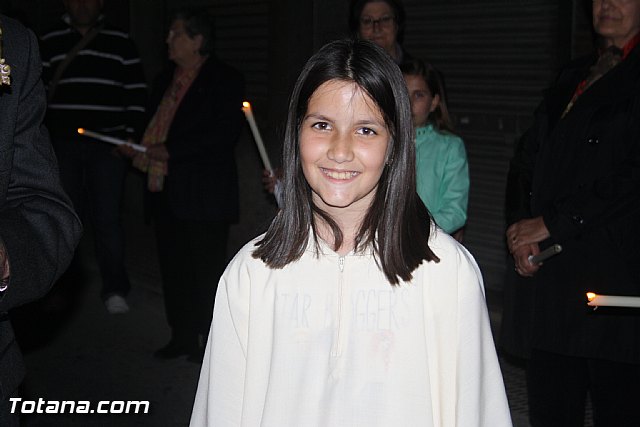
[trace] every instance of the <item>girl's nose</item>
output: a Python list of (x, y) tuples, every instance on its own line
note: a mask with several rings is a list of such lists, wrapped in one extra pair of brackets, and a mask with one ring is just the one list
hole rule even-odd
[(332, 140), (327, 154), (328, 158), (338, 163), (342, 163), (352, 161), (354, 157), (352, 143), (351, 139), (345, 136), (338, 135), (332, 139)]

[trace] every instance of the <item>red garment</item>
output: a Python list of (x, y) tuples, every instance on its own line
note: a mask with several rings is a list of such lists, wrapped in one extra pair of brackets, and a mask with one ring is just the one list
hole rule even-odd
[[(573, 106), (578, 98), (587, 90), (590, 85), (594, 83), (598, 79), (595, 79), (589, 82), (588, 78), (586, 78), (579, 83), (570, 101), (565, 110), (562, 117), (564, 117)], [(640, 32), (637, 34), (625, 44), (622, 50), (622, 55), (621, 60), (625, 60), (632, 50), (637, 46), (640, 41)]]
[(635, 35), (632, 39), (627, 42), (623, 48), (623, 54), (622, 59), (624, 60), (636, 46), (640, 41), (640, 31), (639, 33)]
[[(149, 123), (142, 138), (142, 145), (147, 146), (166, 142), (165, 141), (175, 113), (183, 98), (195, 78), (198, 74), (205, 58), (203, 58), (195, 67), (187, 70), (177, 67), (175, 70), (173, 80), (171, 84), (167, 89), (153, 117)], [(168, 166), (166, 161), (161, 161), (149, 159), (144, 153), (141, 153), (133, 159), (133, 165), (144, 172), (147, 172), (147, 184), (149, 191), (154, 192), (162, 191), (164, 182), (164, 176), (168, 174)]]

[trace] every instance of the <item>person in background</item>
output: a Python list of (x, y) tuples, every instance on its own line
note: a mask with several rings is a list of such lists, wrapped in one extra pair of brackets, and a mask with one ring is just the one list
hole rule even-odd
[(0, 14), (0, 253), (0, 427), (15, 427), (19, 426), (19, 413), (11, 411), (11, 401), (26, 371), (10, 322), (10, 310), (45, 295), (70, 262), (81, 234), (81, 224), (60, 184), (55, 156), (49, 141), (48, 134), (42, 123), (46, 108), (44, 88), (40, 79), (41, 65), (36, 36), (14, 20)]
[(171, 340), (155, 353), (156, 357), (165, 359), (188, 355), (189, 360), (201, 362), (208, 334), (217, 284), (227, 262), (227, 244), (230, 223), (238, 218), (238, 181), (235, 158), (235, 148), (244, 123), (242, 104), (244, 93), (244, 78), (240, 72), (218, 59), (214, 52), (215, 29), (212, 17), (206, 11), (183, 9), (175, 14), (167, 39), (170, 64), (158, 77), (153, 86), (150, 111), (153, 115), (141, 140), (147, 151), (143, 154), (123, 147), (122, 152), (133, 159), (133, 165), (147, 174), (146, 198), (155, 228), (167, 319), (171, 329)]
[(129, 308), (125, 298), (131, 287), (125, 267), (124, 238), (120, 215), (126, 169), (126, 162), (114, 153), (113, 146), (78, 134), (79, 127), (122, 139), (134, 138), (141, 133), (144, 125), (144, 107), (146, 103), (146, 85), (140, 60), (133, 42), (126, 33), (107, 23), (101, 12), (103, 0), (63, 0), (67, 13), (63, 16), (61, 24), (41, 37), (43, 65), (43, 80), (47, 86), (49, 103), (46, 122), (59, 160), (62, 184), (82, 218), (88, 218), (94, 235), (96, 256), (103, 284), (102, 293), (107, 310), (112, 314), (128, 312)]
[(257, 425), (288, 426), (511, 426), (510, 414), (490, 328), (481, 275), (471, 253), (431, 223), (429, 214), (415, 192), (415, 152), (409, 99), (400, 69), (382, 49), (367, 40), (341, 40), (324, 45), (307, 63), (297, 81), (290, 100), (283, 155), (283, 195), (286, 202), (266, 232), (241, 249), (220, 279), (210, 335), (191, 417), (191, 427)]
[(403, 49), (402, 44), (404, 35), (405, 15), (404, 7), (401, 0), (351, 0), (348, 22), (349, 27), (354, 37), (372, 41), (385, 50), (398, 65), (408, 60), (412, 57)]
[(462, 241), (463, 228), (466, 222), (469, 187), (470, 184), (466, 151), (462, 139), (453, 133), (453, 125), (447, 108), (445, 87), (440, 72), (431, 65), (417, 59), (402, 64), (401, 68), (408, 88), (411, 105), (413, 123), (416, 135), (416, 146), (417, 192), (438, 225), (446, 232), (453, 235), (458, 241)]
[[(599, 48), (594, 54), (574, 60), (562, 69), (535, 113), (533, 124), (520, 140), (510, 165), (506, 193), (507, 244), (513, 259), (510, 278), (506, 283), (501, 345), (508, 353), (521, 352), (527, 359), (527, 386), (531, 426), (584, 426), (586, 396), (590, 396), (595, 426), (637, 426), (640, 395), (640, 316), (637, 310), (603, 306), (595, 310), (587, 306), (587, 291), (607, 295), (640, 296), (640, 274), (637, 259), (640, 248), (640, 45), (640, 0), (593, 0), (593, 26), (599, 38)], [(554, 244), (560, 244), (563, 251), (541, 263), (530, 262), (529, 257)]]

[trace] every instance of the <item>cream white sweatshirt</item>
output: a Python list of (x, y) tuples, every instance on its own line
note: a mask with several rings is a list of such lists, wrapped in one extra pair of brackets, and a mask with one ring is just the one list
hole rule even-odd
[(474, 426), (498, 427), (512, 426), (501, 374), (490, 329), (481, 275), (470, 253), (442, 231), (436, 230), (429, 244), (442, 261), (425, 263), (414, 271), (412, 282), (391, 287), (369, 253), (340, 256), (324, 244), (319, 257), (311, 245), (299, 261), (278, 270), (268, 268), (261, 260), (252, 258), (255, 240), (246, 245), (229, 264), (219, 284), (212, 325), (191, 419), (191, 426), (239, 427), (270, 426), (278, 427), (349, 426), (419, 426), (423, 427)]

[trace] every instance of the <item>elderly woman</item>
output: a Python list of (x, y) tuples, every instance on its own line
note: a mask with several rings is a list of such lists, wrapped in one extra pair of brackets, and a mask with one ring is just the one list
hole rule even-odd
[[(586, 291), (604, 294), (640, 296), (640, 271), (637, 267), (637, 255), (640, 250), (640, 46), (640, 0), (593, 0), (593, 24), (601, 43), (597, 54), (576, 60), (564, 68), (536, 112), (534, 125), (522, 138), (511, 163), (507, 189), (507, 240), (517, 274), (526, 278), (517, 285), (508, 280), (505, 287), (506, 301), (503, 325), (503, 344), (508, 351), (525, 351), (529, 358), (528, 377), (531, 426), (583, 426), (586, 392), (591, 396), (596, 426), (638, 426), (637, 407), (640, 397), (640, 312), (602, 306), (596, 312), (586, 306)], [(542, 263), (531, 263), (528, 258), (553, 244), (561, 244), (563, 251)]]
[(241, 110), (244, 82), (241, 74), (216, 58), (213, 52), (213, 21), (206, 13), (186, 10), (177, 13), (171, 25), (167, 39), (169, 60), (173, 63), (157, 78), (151, 98), (153, 116), (141, 141), (148, 151), (133, 158), (133, 165), (147, 173), (147, 202), (155, 227), (167, 318), (172, 331), (171, 341), (154, 354), (160, 358), (172, 358), (187, 354), (194, 361), (201, 360), (210, 323), (217, 282), (227, 262), (226, 251), (229, 224), (236, 219), (238, 212), (238, 188), (234, 149), (244, 122)]
[(401, 45), (403, 39), (405, 16), (404, 8), (400, 0), (353, 0), (350, 7), (349, 26), (354, 36), (374, 42), (385, 50), (394, 60), (398, 65), (404, 61), (410, 59), (408, 54), (404, 50)]

